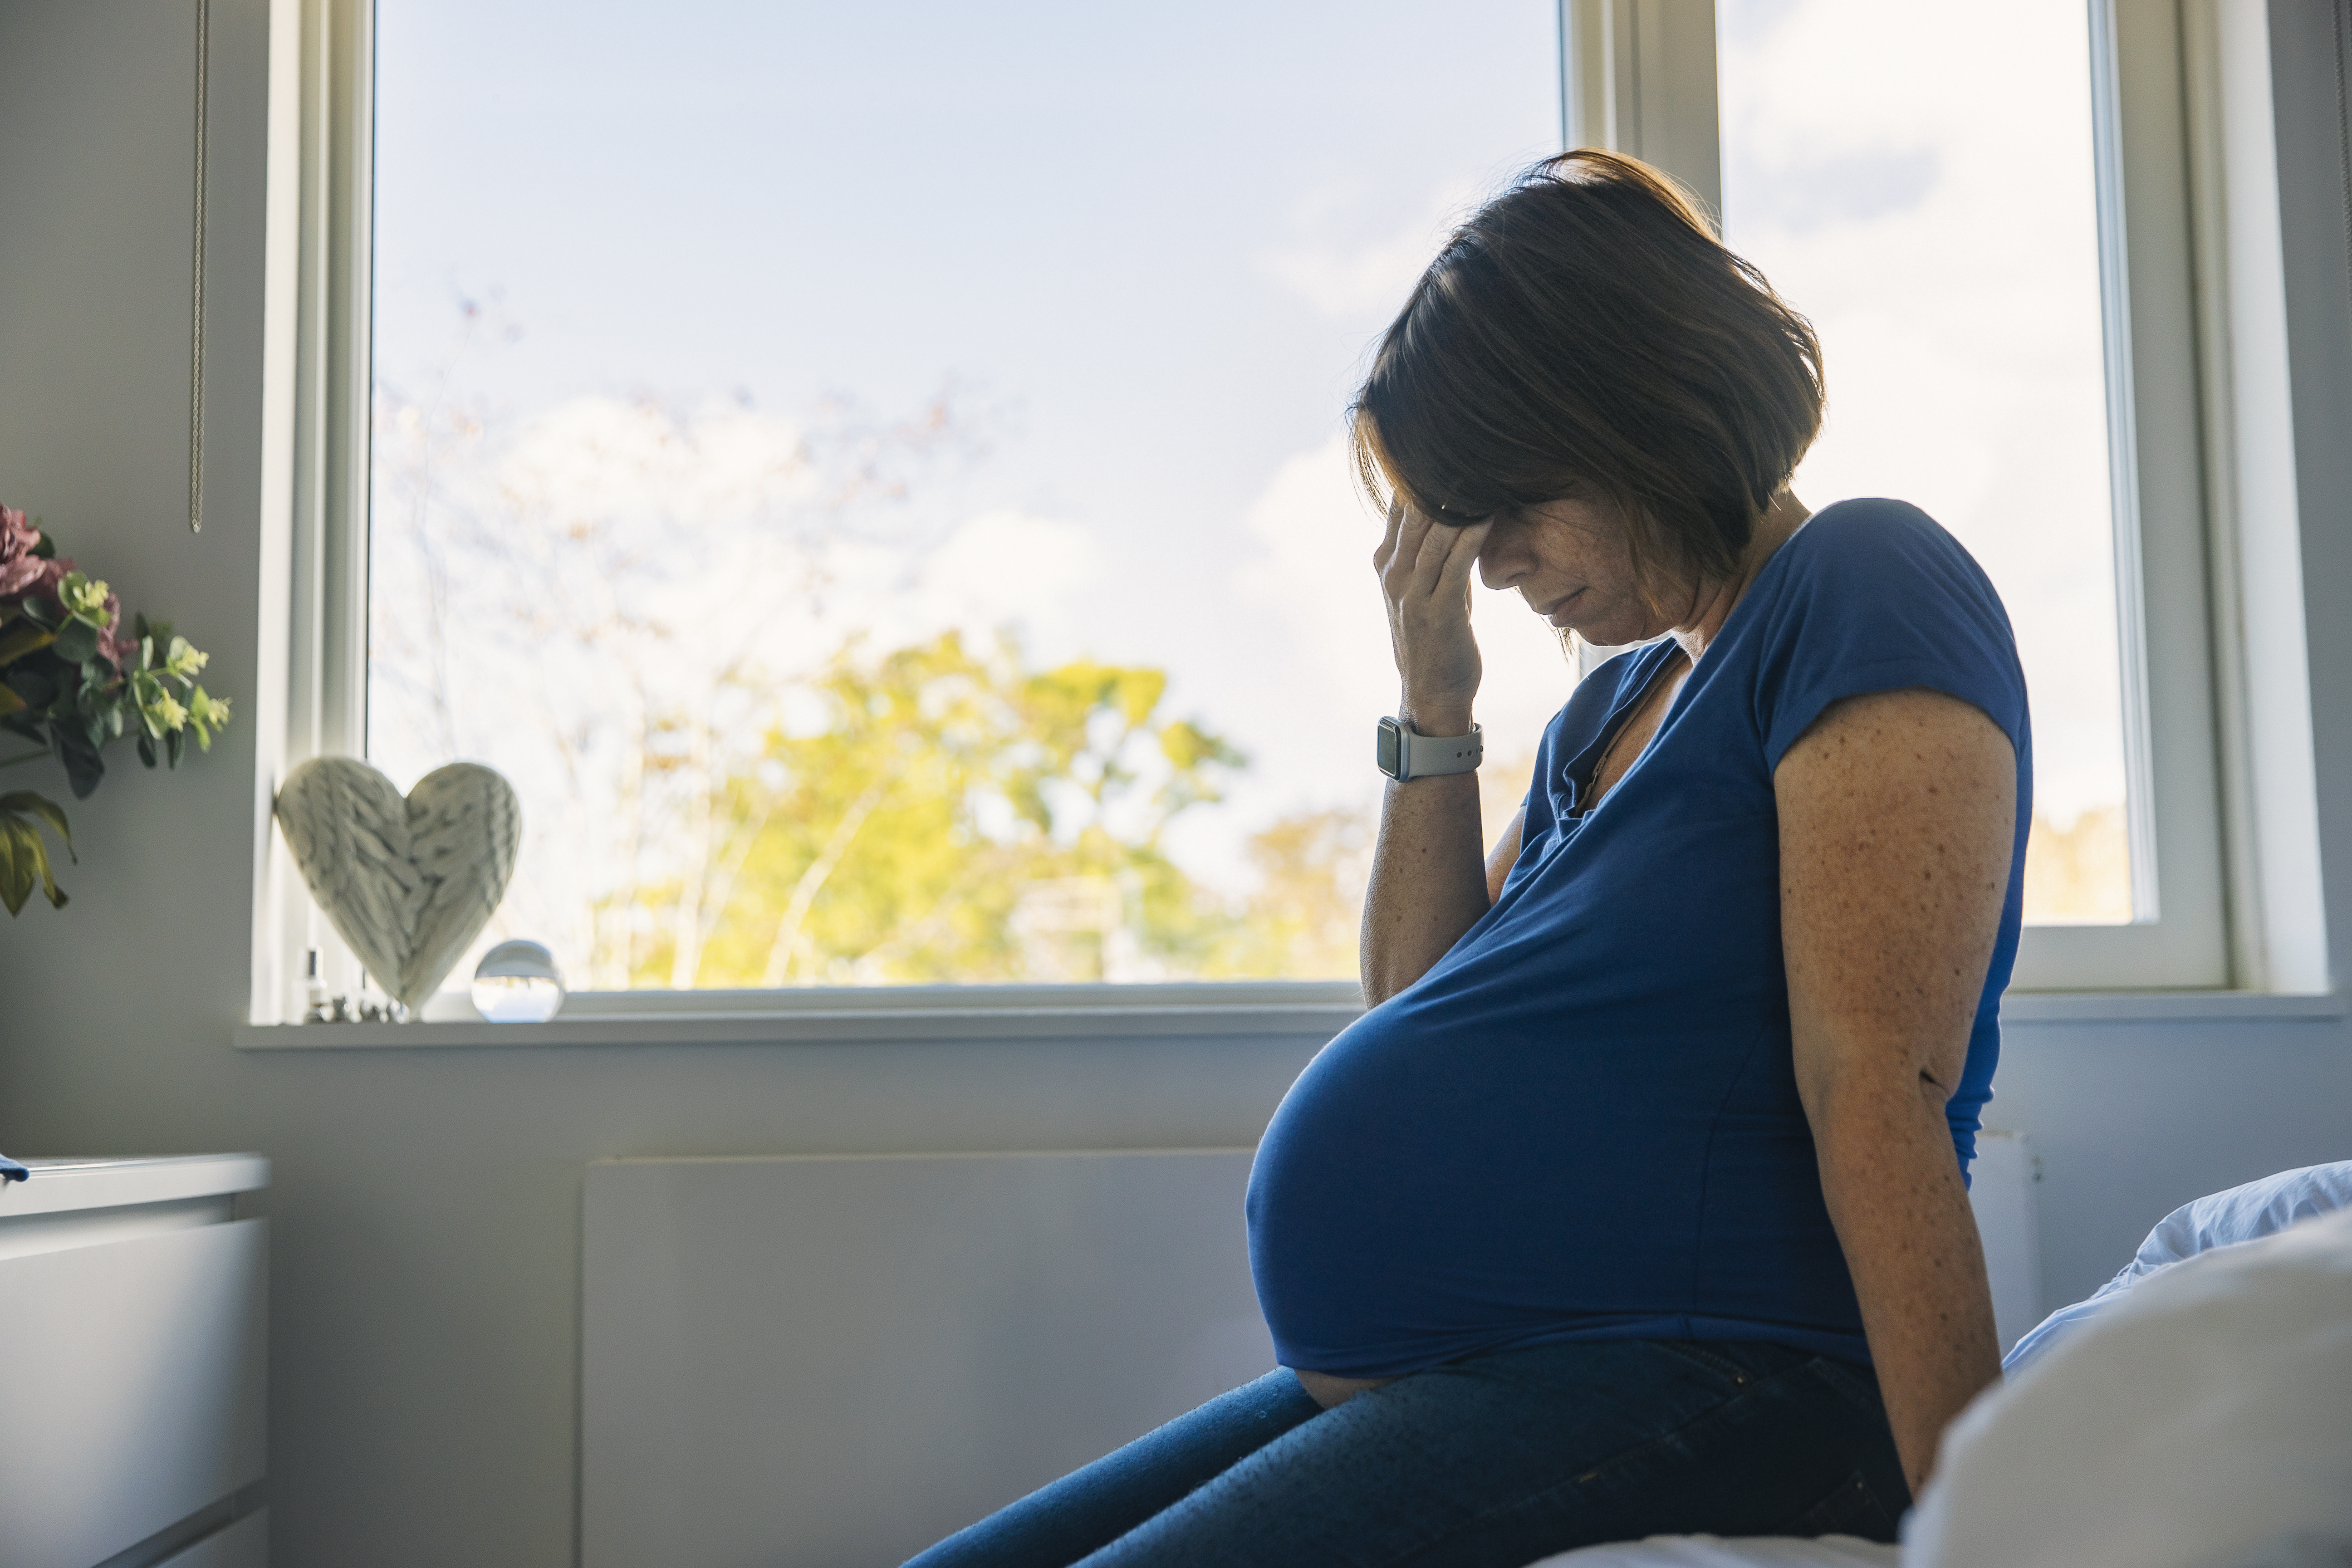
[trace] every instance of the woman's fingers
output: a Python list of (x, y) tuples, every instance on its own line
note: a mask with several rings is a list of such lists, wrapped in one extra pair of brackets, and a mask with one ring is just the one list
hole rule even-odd
[(1423, 563), (1433, 534), (1441, 532), (1427, 515), (1408, 504), (1402, 506), (1398, 517), (1396, 542), (1383, 576), (1392, 597), (1402, 598), (1419, 586), (1424, 593), (1427, 586), (1419, 582), (1424, 574)]
[(1397, 552), (1406, 504), (1401, 497), (1392, 497), (1387, 510), (1383, 537), (1374, 554), (1373, 563), (1376, 572), (1383, 574)]
[(1427, 520), (1428, 525), (1419, 538), (1416, 574), (1432, 591), (1435, 588), (1452, 550), (1464, 531), (1457, 526), (1436, 523), (1433, 520)]
[[(1467, 528), (1440, 522), (1408, 504), (1391, 506), (1389, 534), (1383, 542), (1382, 588), (1388, 603), (1393, 648), (1404, 689), (1404, 710), (1441, 722), (1463, 722), (1480, 679), (1481, 661), (1470, 624), (1468, 580), (1489, 529), (1484, 523)], [(1429, 732), (1459, 733), (1457, 729)]]
[(1393, 544), (1383, 541), (1388, 558), (1381, 571), (1384, 586), (1393, 602), (1441, 592), (1450, 562), (1464, 543), (1463, 534), (1475, 534), (1468, 543), (1472, 562), (1486, 531), (1484, 523), (1469, 529), (1440, 522), (1412, 506), (1391, 507)]
[(1438, 592), (1466, 599), (1468, 580), (1475, 565), (1491, 524), (1484, 523), (1451, 529), (1452, 537), (1439, 567)]

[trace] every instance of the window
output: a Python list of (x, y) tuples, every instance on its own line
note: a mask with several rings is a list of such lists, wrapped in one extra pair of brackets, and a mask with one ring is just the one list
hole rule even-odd
[(2022, 988), (2222, 984), (2226, 973), (2201, 567), (2192, 307), (2186, 281), (2178, 23), (2166, 7), (2000, 0), (1968, 6), (1891, 6), (1863, 0), (1598, 0), (1569, 6), (1571, 73), (1582, 134), (1658, 158), (1719, 204), (1727, 239), (1814, 321), (1824, 346), (1829, 418), (1794, 487), (1813, 506), (1845, 495), (1893, 495), (1920, 503), (1969, 545), (2000, 589), (2017, 632), (2033, 702), (2037, 810), (2026, 868), (2027, 935), (2017, 974)]
[[(1800, 496), (1889, 495), (1916, 501), (1963, 540), (2000, 586), (2017, 634), (2033, 704), (2035, 822), (2027, 868), (2025, 919), (2037, 924), (2128, 923), (2153, 877), (2132, 867), (2106, 405), (2089, 36), (2079, 7), (2036, 0), (1989, 0), (1965, 8), (1887, 6), (1859, 0), (1720, 0), (1725, 237), (1811, 316), (1823, 344), (1832, 397), (1825, 430), (1796, 477)], [(1934, 60), (1934, 70), (1888, 69), (1899, 60)]]
[[(2198, 37), (2169, 6), (2012, 1), (1953, 13), (1820, 0), (1511, 0), (1405, 5), (1139, 16), (1082, 8), (694, 5), (651, 21), (616, 7), (324, 0), (302, 9), (301, 381), (295, 395), (293, 752), (361, 744), (403, 781), (452, 753), (495, 762), (524, 790), (530, 844), (499, 935), (539, 935), (588, 987), (1349, 974), (1373, 781), (1348, 770), (1393, 682), (1364, 560), (1375, 533), (1340, 468), (1339, 413), (1364, 353), (1454, 212), (1566, 138), (1644, 155), (1690, 182), (1828, 340), (1833, 416), (1799, 493), (1888, 489), (1922, 499), (1979, 552), (2011, 602), (2035, 687), (2042, 775), (2021, 989), (2207, 987), (2228, 984), (2202, 452), (2229, 438), (2203, 419), (2189, 245), (2212, 221), (2188, 189)], [(1572, 680), (1530, 619), (1481, 600), (1489, 736), (1533, 735)], [(1526, 763), (1490, 742), (1489, 815), (1507, 815)], [(256, 997), (276, 994), (313, 929), (257, 959)], [(2011, 327), (2007, 354), (1954, 326), (1974, 312)], [(1853, 258), (1905, 249), (1933, 265), (1873, 271)], [(1983, 499), (2007, 487), (2036, 498), (2029, 515)], [(1413, 106), (1398, 110), (1397, 61), (1412, 62)]]
[[(579, 986), (693, 988), (875, 983), (1349, 976), (1377, 790), (1369, 736), (1395, 691), (1370, 555), (1379, 535), (1344, 463), (1340, 414), (1367, 349), (1463, 206), (1557, 144), (1557, 18), (1547, 0), (1184, 7), (685, 3), (661, 10), (527, 0), (386, 0), (377, 10), (373, 471), (367, 751), (402, 784), (456, 755), (498, 765), (523, 796), (526, 847), (495, 937), (546, 940)], [(1500, 643), (1485, 721), (1527, 752), (1574, 677), (1543, 627), (1497, 604), (1480, 626)]]

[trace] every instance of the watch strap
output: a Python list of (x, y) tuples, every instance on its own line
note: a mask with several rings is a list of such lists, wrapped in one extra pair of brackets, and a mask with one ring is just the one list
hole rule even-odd
[(1382, 771), (1402, 783), (1413, 778), (1463, 773), (1475, 771), (1483, 762), (1483, 728), (1474, 723), (1468, 735), (1447, 737), (1423, 736), (1394, 718), (1381, 719), (1378, 760)]

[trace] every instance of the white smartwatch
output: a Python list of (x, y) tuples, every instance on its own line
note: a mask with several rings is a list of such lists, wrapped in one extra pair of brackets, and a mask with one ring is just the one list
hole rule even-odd
[(1476, 770), (1483, 759), (1483, 731), (1475, 722), (1469, 734), (1457, 737), (1433, 737), (1421, 735), (1393, 718), (1385, 716), (1379, 720), (1376, 761), (1381, 772), (1401, 782), (1421, 777), (1463, 773)]

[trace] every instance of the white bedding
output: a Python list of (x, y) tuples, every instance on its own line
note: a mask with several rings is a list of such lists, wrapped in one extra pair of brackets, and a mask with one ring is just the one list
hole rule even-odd
[[(1906, 1525), (1916, 1568), (2352, 1568), (2352, 1162), (2293, 1170), (2183, 1205), (2151, 1232), (2136, 1258), (2095, 1297), (2053, 1314), (2011, 1351), (2007, 1385), (1988, 1393), (1951, 1429), (1943, 1474)], [(1819, 1540), (1689, 1536), (1594, 1547), (1548, 1557), (1530, 1568), (1898, 1568), (1904, 1551), (1837, 1535)]]
[(2055, 1311), (2019, 1340), (2004, 1359), (2004, 1372), (2012, 1378), (2119, 1301), (2133, 1287), (2190, 1258), (2273, 1235), (2302, 1221), (2352, 1207), (2352, 1161), (2294, 1169), (2204, 1197), (2174, 1210), (2149, 1233), (2132, 1261), (2091, 1297)]
[(2260, 1239), (2220, 1247), (2157, 1269), (2004, 1386), (1981, 1396), (1947, 1432), (1939, 1474), (1906, 1522), (1908, 1568), (2244, 1568), (2256, 1563), (2352, 1562), (2352, 1210), (2313, 1217)]
[(1899, 1549), (1838, 1534), (1815, 1540), (1783, 1538), (1742, 1538), (1730, 1540), (1702, 1535), (1680, 1537), (1654, 1537), (1643, 1542), (1590, 1547), (1546, 1558), (1531, 1568), (1894, 1568), (1899, 1560)]

